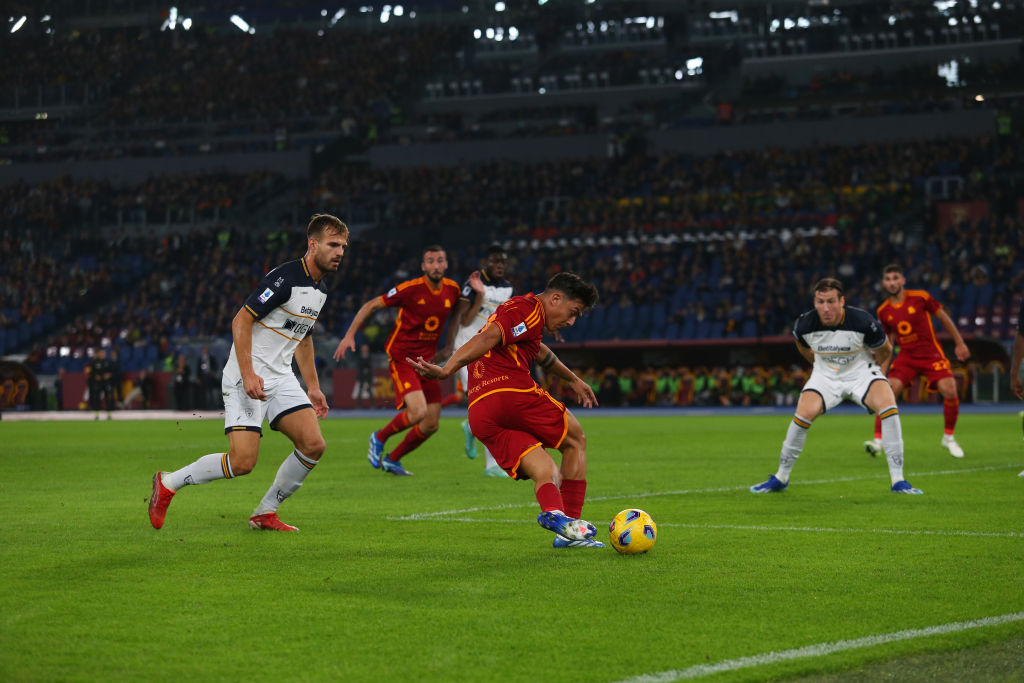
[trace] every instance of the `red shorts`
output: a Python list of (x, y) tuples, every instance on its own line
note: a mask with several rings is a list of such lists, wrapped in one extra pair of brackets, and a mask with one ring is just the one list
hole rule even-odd
[(901, 354), (896, 357), (891, 365), (887, 377), (898, 379), (904, 387), (909, 387), (917, 376), (922, 375), (926, 377), (930, 386), (933, 390), (940, 380), (949, 377), (954, 377), (949, 361), (943, 356), (935, 355), (923, 358), (917, 358)]
[(532, 390), (508, 390), (491, 393), (472, 403), (469, 408), (469, 422), (473, 433), (488, 449), (499, 465), (513, 478), (524, 479), (529, 477), (516, 475), (522, 456), (538, 446), (549, 448), (559, 448), (568, 430), (568, 419), (565, 406), (537, 386)]
[(395, 390), (395, 403), (397, 409), (401, 409), (405, 401), (405, 395), (413, 391), (422, 390), (428, 404), (433, 403), (440, 403), (442, 399), (442, 392), (439, 380), (422, 378), (404, 358), (398, 361), (394, 360), (389, 360), (389, 371), (392, 378)]

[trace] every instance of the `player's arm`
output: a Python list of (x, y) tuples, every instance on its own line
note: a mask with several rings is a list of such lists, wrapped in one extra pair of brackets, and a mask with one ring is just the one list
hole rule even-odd
[(955, 343), (955, 354), (958, 360), (962, 362), (967, 360), (971, 355), (970, 351), (965, 343), (954, 322), (943, 307), (933, 314), (940, 322), (953, 339)]
[(475, 294), (472, 301), (465, 301), (460, 300), (460, 309), (462, 309), (462, 304), (465, 303), (466, 307), (456, 319), (462, 327), (470, 324), (480, 310), (486, 298), (486, 289), (481, 278), (480, 270), (472, 272), (469, 278), (468, 283)]
[(875, 348), (871, 349), (871, 353), (876, 363), (884, 370), (887, 368), (888, 362), (892, 355), (893, 347), (892, 343), (887, 336), (883, 344)]
[(256, 318), (247, 307), (242, 307), (233, 319), (231, 327), (234, 346), (245, 393), (251, 398), (262, 400), (266, 400), (263, 378), (255, 374), (252, 362), (252, 327)]
[(420, 357), (416, 359), (406, 358), (406, 361), (412, 365), (420, 375), (429, 378), (444, 379), (452, 375), (460, 368), (479, 358), (502, 342), (501, 330), (498, 325), (489, 324), (457, 350), (442, 367), (431, 363)]
[(297, 346), (294, 353), (295, 360), (307, 388), (307, 394), (310, 399), (317, 417), (321, 418), (325, 417), (328, 411), (328, 405), (325, 397), (320, 388), (318, 375), (316, 371), (314, 347), (311, 335), (307, 335)]
[(385, 306), (384, 302), (382, 297), (376, 297), (363, 304), (357, 313), (335, 351), (332, 358), (337, 361), (345, 357), (346, 351), (355, 351), (355, 335), (370, 316)]
[(796, 342), (796, 348), (803, 358), (804, 357), (807, 362), (813, 366), (815, 361), (815, 357), (812, 349), (804, 345), (799, 341)]
[(1011, 389), (1018, 399), (1024, 399), (1024, 384), (1021, 379), (1020, 373), (1022, 362), (1024, 359), (1024, 332), (1018, 331), (1015, 337), (1012, 358), (1010, 368)]
[(541, 343), (536, 363), (546, 372), (557, 376), (567, 381), (577, 397), (578, 403), (588, 408), (598, 405), (597, 400), (592, 388), (560, 361), (557, 357), (545, 344)]

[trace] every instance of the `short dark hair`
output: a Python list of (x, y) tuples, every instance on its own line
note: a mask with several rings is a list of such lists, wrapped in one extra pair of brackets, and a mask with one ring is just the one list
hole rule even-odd
[(902, 266), (896, 263), (890, 263), (883, 268), (883, 274), (887, 274), (891, 272), (896, 272), (903, 275), (904, 273)]
[(314, 214), (311, 218), (306, 228), (307, 239), (322, 237), (325, 232), (332, 232), (347, 238), (349, 235), (349, 229), (345, 223), (335, 216), (328, 214)]
[(815, 283), (812, 290), (815, 294), (823, 291), (832, 290), (836, 290), (841, 297), (844, 296), (844, 288), (842, 284), (839, 280), (832, 278), (824, 278)]
[(430, 252), (444, 252), (446, 251), (444, 247), (438, 244), (433, 244), (425, 246), (422, 250), (421, 257), (425, 257), (426, 254)]
[(546, 290), (555, 290), (567, 295), (570, 299), (580, 301), (584, 306), (584, 311), (594, 307), (598, 300), (598, 292), (594, 285), (585, 281), (574, 273), (567, 271), (557, 274), (548, 281)]
[(506, 249), (501, 245), (496, 243), (489, 246), (484, 256), (488, 258), (493, 255), (500, 254), (506, 254)]

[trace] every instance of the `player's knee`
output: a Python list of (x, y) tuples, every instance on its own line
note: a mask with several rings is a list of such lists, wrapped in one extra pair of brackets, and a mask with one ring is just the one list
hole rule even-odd
[(407, 407), (406, 410), (408, 420), (410, 424), (418, 424), (423, 421), (426, 416), (426, 409), (419, 407)]
[(248, 474), (254, 469), (257, 461), (257, 454), (241, 453), (232, 451), (229, 456), (232, 474), (236, 477)]
[(318, 436), (303, 440), (301, 445), (297, 446), (298, 450), (304, 455), (313, 460), (318, 460), (326, 450), (326, 443), (322, 436)]
[(430, 436), (439, 430), (439, 422), (435, 420), (426, 419), (418, 424), (420, 431), (426, 436)]

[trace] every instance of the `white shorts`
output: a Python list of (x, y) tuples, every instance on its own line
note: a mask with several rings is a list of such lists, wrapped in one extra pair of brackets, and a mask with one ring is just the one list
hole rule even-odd
[[(457, 350), (477, 334), (470, 328), (461, 328), (456, 335), (454, 343), (454, 349)], [(456, 370), (456, 379), (461, 382), (464, 391), (468, 391), (469, 386), (468, 381), (468, 364)]]
[(275, 429), (279, 420), (287, 414), (306, 408), (312, 408), (309, 398), (293, 374), (274, 382), (265, 381), (264, 392), (267, 397), (266, 401), (251, 398), (244, 392), (242, 380), (238, 380), (237, 384), (231, 384), (226, 380), (222, 380), (222, 390), (225, 409), (225, 433), (236, 431), (255, 431), (262, 434), (262, 424), (265, 419), (269, 421), (271, 429)]
[(871, 385), (877, 381), (888, 381), (877, 367), (872, 367), (863, 371), (852, 374), (848, 377), (836, 377), (821, 373), (812, 371), (811, 376), (803, 387), (802, 392), (813, 391), (822, 397), (825, 412), (837, 406), (845, 400), (849, 400), (865, 408), (868, 412), (872, 412), (864, 402)]

